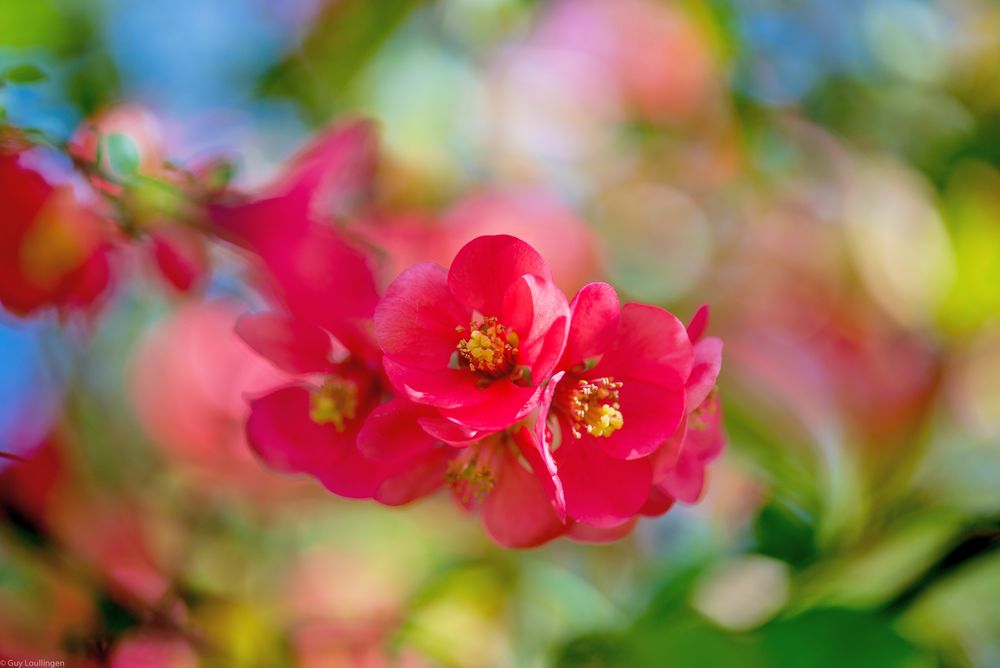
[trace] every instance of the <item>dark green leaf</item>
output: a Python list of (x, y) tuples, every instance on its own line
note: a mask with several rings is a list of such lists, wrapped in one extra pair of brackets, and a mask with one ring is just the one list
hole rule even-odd
[(770, 665), (779, 668), (841, 668), (848, 665), (854, 668), (886, 668), (928, 665), (929, 657), (894, 631), (889, 617), (875, 613), (831, 608), (810, 611), (792, 618), (776, 621), (763, 629), (762, 645), (770, 659)]
[(805, 566), (816, 557), (815, 529), (808, 515), (786, 502), (773, 500), (762, 508), (755, 521), (754, 530), (758, 552), (784, 561), (794, 566)]
[(10, 82), (25, 84), (38, 82), (46, 79), (47, 75), (42, 69), (35, 65), (31, 64), (22, 64), (6, 69), (3, 74), (3, 79)]

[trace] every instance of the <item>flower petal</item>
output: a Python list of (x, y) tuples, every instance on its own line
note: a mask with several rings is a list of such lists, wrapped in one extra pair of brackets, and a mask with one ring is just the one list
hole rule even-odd
[(688, 422), (685, 416), (673, 434), (650, 455), (650, 461), (653, 468), (653, 479), (655, 483), (660, 482), (671, 469), (675, 466), (686, 439)]
[(293, 193), (256, 199), (212, 204), (207, 209), (207, 213), (218, 235), (263, 257), (265, 253), (279, 253), (305, 232), (310, 222), (310, 202), (308, 193), (297, 191)]
[(700, 340), (708, 326), (710, 312), (707, 304), (699, 307), (692, 318), (687, 327), (687, 332), (692, 343), (696, 343)]
[(649, 497), (646, 503), (640, 511), (642, 515), (653, 517), (657, 517), (662, 515), (669, 511), (675, 503), (675, 499), (671, 496), (659, 485), (654, 485), (651, 490)]
[(519, 340), (518, 364), (530, 367), (534, 382), (538, 383), (548, 377), (563, 353), (570, 320), (569, 306), (563, 293), (552, 281), (529, 274), (520, 277), (511, 283), (504, 295), (500, 318), (501, 322), (517, 333)]
[(574, 519), (603, 528), (617, 526), (637, 514), (647, 500), (652, 483), (652, 473), (650, 463), (645, 459), (626, 461), (609, 456), (600, 447), (593, 447), (594, 443), (566, 438), (554, 454), (564, 489), (568, 515)]
[[(607, 437), (595, 437), (584, 434), (581, 440), (592, 447), (600, 447), (611, 456), (620, 459), (634, 459), (647, 456), (653, 452), (675, 432), (684, 415), (685, 405), (685, 394), (683, 390), (675, 390), (625, 377), (619, 392), (619, 403), (624, 422), (622, 427)], [(603, 364), (594, 369), (585, 378), (595, 378), (605, 374), (606, 370), (602, 371)], [(616, 380), (623, 377), (614, 373)]]
[(555, 538), (568, 529), (560, 520), (537, 478), (520, 463), (511, 449), (504, 447), (499, 466), (497, 483), (484, 500), (481, 510), (482, 519), (488, 533), (500, 545), (511, 548), (535, 547)]
[(235, 327), (237, 335), (256, 352), (270, 361), (280, 369), (295, 374), (328, 371), (333, 365), (334, 346), (331, 337), (320, 328), (297, 319), (275, 314), (248, 314), (241, 317)]
[(466, 427), (482, 431), (495, 431), (502, 430), (528, 415), (536, 406), (541, 395), (541, 387), (520, 387), (507, 380), (501, 380), (493, 383), (484, 389), (473, 388), (480, 395), (477, 403), (467, 403), (451, 408), (441, 408), (441, 414)]
[(209, 269), (208, 251), (203, 237), (193, 229), (176, 225), (153, 228), (150, 234), (153, 244), (153, 256), (163, 277), (180, 292), (188, 292), (207, 276)]
[(373, 274), (365, 255), (345, 242), (333, 228), (323, 224), (312, 224), (292, 244), (273, 250), (265, 250), (263, 256), (291, 311), (303, 319), (310, 320), (336, 334), (338, 326), (343, 320), (353, 318), (369, 318), (373, 315), (378, 298)]
[(702, 339), (695, 344), (693, 350), (694, 362), (690, 376), (687, 383), (687, 399), (688, 411), (693, 410), (702, 404), (715, 385), (721, 369), (723, 343), (720, 339), (712, 337)]
[(371, 121), (360, 120), (341, 124), (318, 134), (318, 139), (306, 147), (289, 161), (289, 167), (265, 192), (272, 194), (284, 194), (295, 190), (303, 192), (322, 213), (341, 215), (350, 210), (357, 200), (363, 198), (371, 190), (377, 156), (375, 130)]
[(688, 428), (682, 448), (682, 453), (692, 453), (702, 462), (710, 462), (719, 456), (724, 448), (725, 442), (725, 436), (722, 424), (722, 409), (717, 392), (709, 395), (708, 399), (699, 407), (698, 411), (690, 415), (688, 419)]
[(419, 417), (417, 422), (426, 433), (447, 444), (455, 446), (465, 446), (483, 438), (488, 434), (478, 430), (470, 429), (439, 415)]
[(567, 341), (560, 368), (569, 368), (602, 354), (611, 346), (617, 333), (621, 310), (621, 306), (616, 292), (610, 284), (597, 282), (586, 285), (579, 291), (570, 304), (571, 320)]
[(336, 333), (336, 325), (347, 318), (370, 318), (378, 300), (374, 277), (367, 257), (345, 241), (332, 226), (314, 221), (310, 212), (310, 194), (297, 189), (284, 195), (234, 204), (222, 204), (209, 207), (208, 212), (220, 235), (248, 249), (261, 259), (272, 283), (293, 313)]
[(692, 504), (698, 501), (704, 488), (705, 465), (693, 454), (682, 452), (674, 468), (668, 472), (658, 486), (664, 493), (682, 503)]
[(514, 439), (518, 446), (521, 453), (540, 482), (547, 496), (555, 509), (561, 521), (566, 521), (566, 508), (564, 492), (558, 474), (556, 463), (549, 448), (534, 438), (531, 432), (523, 425), (514, 435)]
[(632, 532), (638, 522), (638, 518), (634, 518), (615, 527), (605, 528), (598, 527), (584, 523), (574, 522), (571, 526), (567, 535), (575, 541), (587, 543), (607, 543), (619, 540)]
[(369, 498), (375, 494), (382, 477), (376, 466), (360, 457), (354, 445), (356, 429), (339, 432), (331, 424), (318, 424), (309, 419), (310, 395), (308, 388), (296, 385), (284, 387), (251, 402), (251, 413), (247, 423), (248, 443), (269, 466), (279, 471), (290, 473), (307, 473), (317, 478), (331, 491), (342, 496), (357, 498)]
[(378, 502), (392, 506), (402, 505), (431, 494), (443, 485), (448, 464), (454, 454), (450, 449), (439, 447), (422, 454), (411, 461), (399, 473), (390, 476), (380, 484), (374, 498)]
[(383, 366), (389, 380), (399, 393), (411, 401), (444, 409), (458, 407), (485, 401), (488, 397), (475, 384), (475, 378), (465, 370), (446, 369), (428, 370), (398, 364), (387, 356), (383, 360)]
[(537, 442), (548, 448), (552, 445), (546, 437), (546, 434), (551, 407), (555, 392), (559, 383), (566, 374), (563, 370), (553, 375), (543, 389), (538, 406), (538, 414), (535, 423), (535, 428), (534, 435)]
[(425, 416), (434, 415), (434, 410), (402, 399), (393, 399), (376, 407), (368, 416), (357, 437), (357, 447), (362, 454), (376, 462), (395, 462), (409, 459), (433, 449), (438, 443), (437, 439), (430, 435), (419, 426), (418, 419)]
[(597, 367), (605, 370), (602, 375), (612, 375), (621, 380), (629, 378), (669, 388), (682, 388), (690, 375), (693, 362), (692, 348), (686, 329), (677, 318), (665, 310), (658, 307), (627, 302), (622, 309), (618, 332), (613, 343)]
[(465, 305), (487, 316), (495, 316), (501, 312), (505, 292), (510, 284), (525, 274), (533, 274), (547, 281), (553, 280), (545, 260), (528, 244), (514, 237), (506, 235), (479, 236), (464, 246), (453, 259), (448, 276), (448, 283), (453, 295)]
[(443, 369), (447, 367), (461, 337), (456, 330), (457, 326), (468, 327), (471, 314), (455, 300), (448, 288), (446, 270), (437, 264), (420, 262), (406, 270), (392, 282), (375, 311), (375, 326), (376, 338), (385, 355), (400, 364), (425, 369)]

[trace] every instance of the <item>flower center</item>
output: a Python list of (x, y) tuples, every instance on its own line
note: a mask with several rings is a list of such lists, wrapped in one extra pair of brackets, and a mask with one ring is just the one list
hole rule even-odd
[(616, 431), (623, 427), (623, 416), (620, 410), (619, 391), (624, 383), (614, 381), (614, 377), (603, 377), (589, 381), (581, 379), (573, 386), (561, 391), (561, 404), (569, 414), (574, 438), (581, 438), (583, 432), (596, 437), (609, 437)]
[[(494, 317), (488, 317), (481, 321), (475, 319), (470, 325), (468, 335), (457, 344), (458, 355), (464, 364), (472, 371), (494, 378), (498, 378), (508, 375), (514, 369), (518, 352), (518, 337), (513, 330), (508, 330)], [(457, 327), (456, 332), (465, 333), (465, 327)]]
[(463, 451), (449, 463), (445, 476), (446, 481), (453, 489), (463, 504), (468, 506), (480, 502), (486, 497), (496, 484), (495, 467), (496, 452), (494, 447), (488, 444), (474, 444), (463, 449)]
[(317, 424), (333, 424), (338, 433), (345, 429), (345, 421), (355, 418), (357, 406), (357, 386), (351, 381), (335, 376), (329, 376), (320, 387), (314, 389), (311, 394), (310, 409), (310, 418)]
[(715, 414), (718, 409), (718, 404), (714, 400), (718, 393), (718, 386), (714, 386), (704, 401), (689, 415), (688, 422), (689, 427), (699, 431), (708, 429)]

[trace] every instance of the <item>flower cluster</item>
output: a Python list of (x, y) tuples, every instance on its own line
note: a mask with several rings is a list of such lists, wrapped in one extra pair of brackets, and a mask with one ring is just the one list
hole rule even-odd
[[(161, 275), (178, 290), (189, 291), (209, 272), (208, 243), (221, 240), (245, 252), (252, 280), (274, 308), (240, 318), (235, 331), (247, 345), (275, 366), (276, 386), (251, 396), (245, 434), (252, 449), (274, 470), (312, 475), (335, 494), (399, 506), (448, 487), (465, 508), (478, 510), (491, 537), (507, 547), (535, 546), (562, 535), (584, 540), (612, 540), (627, 533), (640, 515), (662, 515), (675, 501), (696, 502), (702, 491), (705, 465), (720, 452), (723, 442), (715, 385), (721, 361), (721, 341), (703, 337), (708, 311), (698, 311), (688, 328), (661, 307), (621, 302), (608, 283), (588, 283), (570, 301), (562, 289), (590, 254), (584, 232), (564, 242), (532, 225), (522, 226), (540, 247), (575, 258), (554, 270), (526, 240), (495, 232), (490, 214), (503, 220), (536, 217), (554, 230), (575, 229), (576, 221), (543, 199), (483, 195), (459, 207), (458, 220), (436, 228), (447, 243), (434, 243), (425, 230), (371, 207), (354, 216), (371, 198), (375, 157), (373, 126), (363, 121), (347, 123), (321, 135), (255, 195), (212, 184), (210, 167), (186, 172), (164, 160), (154, 132), (132, 133), (148, 144), (133, 165), (123, 153), (106, 165), (113, 130), (148, 126), (133, 112), (94, 119), (96, 137), (85, 127), (67, 148), (76, 168), (70, 185), (56, 185), (32, 164), (34, 148), (15, 135), (0, 135), (0, 193), (16, 194), (0, 231), (0, 300), (9, 311), (26, 316), (52, 306), (62, 313), (93, 310), (109, 293), (118, 256), (134, 248), (149, 248)], [(471, 230), (477, 235), (459, 248), (447, 268), (433, 262), (415, 262), (386, 285), (375, 269), (379, 239), (413, 239), (413, 246), (448, 246)], [(391, 261), (427, 255), (386, 244)]]
[[(478, 510), (490, 536), (505, 547), (531, 547), (563, 535), (587, 541), (613, 540), (629, 532), (640, 515), (661, 515), (676, 501), (692, 503), (701, 495), (705, 465), (719, 454), (723, 444), (716, 384), (721, 362), (721, 341), (704, 336), (708, 310), (700, 309), (688, 327), (662, 308), (634, 303), (621, 304), (615, 290), (605, 282), (586, 285), (570, 302), (554, 282), (546, 261), (527, 243), (507, 235), (481, 236), (464, 245), (447, 269), (435, 263), (418, 263), (403, 271), (379, 296), (365, 255), (324, 225), (310, 224), (301, 231), (312, 260), (275, 263), (275, 293), (281, 295), (281, 311), (244, 316), (237, 328), (244, 341), (289, 375), (287, 382), (253, 399), (247, 426), (248, 442), (277, 471), (311, 474), (336, 495), (401, 505), (447, 487), (464, 507)], [(275, 206), (294, 195), (251, 203), (243, 207)]]

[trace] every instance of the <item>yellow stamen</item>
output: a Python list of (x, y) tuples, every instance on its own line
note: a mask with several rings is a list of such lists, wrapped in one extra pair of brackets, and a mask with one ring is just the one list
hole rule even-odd
[(486, 497), (496, 484), (496, 478), (494, 474), (494, 461), (496, 454), (491, 444), (477, 444), (468, 447), (449, 463), (445, 476), (446, 481), (454, 490), (464, 504), (469, 505), (480, 502)]
[[(457, 344), (457, 350), (461, 359), (470, 370), (494, 378), (498, 378), (508, 375), (515, 367), (518, 350), (518, 337), (513, 331), (509, 331), (493, 317), (481, 321), (475, 321), (470, 324), (470, 333)], [(466, 329), (459, 327), (457, 331), (462, 334)]]
[(718, 387), (714, 386), (703, 402), (689, 415), (688, 422), (688, 427), (697, 430), (704, 430), (710, 427), (710, 422), (715, 415), (718, 406), (716, 401), (714, 401), (718, 391)]
[(313, 391), (311, 395), (310, 417), (316, 424), (333, 424), (336, 430), (341, 433), (344, 429), (346, 420), (354, 419), (357, 407), (357, 387), (353, 382), (334, 376), (327, 378), (321, 386)]
[(596, 437), (609, 437), (615, 432), (623, 427), (624, 421), (619, 402), (619, 391), (624, 383), (614, 381), (613, 377), (603, 377), (591, 381), (581, 380), (563, 395), (563, 404), (570, 414), (573, 436), (581, 439), (583, 432)]

